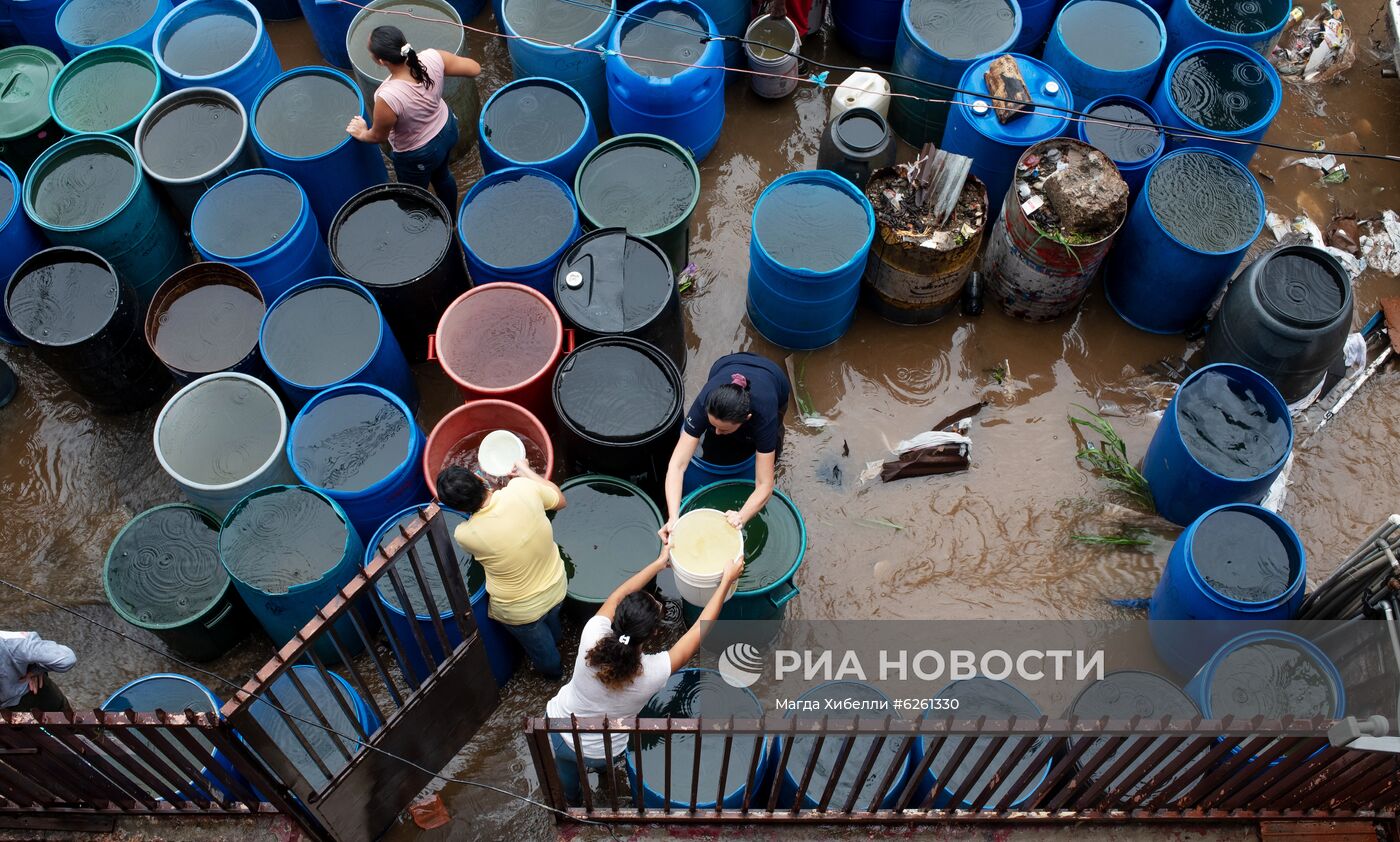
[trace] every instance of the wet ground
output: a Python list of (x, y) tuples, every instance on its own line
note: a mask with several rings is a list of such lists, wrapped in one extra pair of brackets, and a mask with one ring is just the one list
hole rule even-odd
[[(1098, 505), (1112, 498), (1074, 459), (1076, 441), (1067, 417), (1076, 403), (1100, 408), (1111, 417), (1135, 458), (1143, 453), (1170, 387), (1143, 373), (1145, 365), (1187, 352), (1181, 337), (1153, 337), (1119, 321), (1096, 290), (1078, 315), (1047, 325), (1022, 324), (991, 308), (977, 320), (952, 317), (923, 329), (896, 327), (863, 310), (845, 338), (831, 348), (791, 357), (798, 391), (828, 423), (817, 429), (789, 416), (787, 448), (777, 481), (806, 514), (810, 547), (788, 616), (828, 618), (1102, 618), (1115, 614), (1107, 599), (1151, 594), (1172, 535), (1164, 533), (1147, 552), (1077, 546), (1072, 534), (1114, 530)], [(103, 555), (122, 524), (137, 512), (180, 497), (153, 457), (149, 438), (157, 408), (131, 416), (97, 417), (26, 352), (4, 346), (0, 353), (22, 375), (23, 393), (0, 414), (0, 541), (9, 560), (0, 576), (130, 632), (107, 607), (100, 580)], [(785, 359), (746, 324), (744, 298), (751, 207), (763, 187), (784, 173), (813, 167), (827, 110), (823, 92), (805, 86), (790, 100), (770, 103), (734, 84), (722, 141), (702, 165), (704, 193), (694, 219), (692, 253), (701, 280), (686, 299), (689, 389), (696, 389), (713, 359), (731, 351), (750, 350)], [(1400, 454), (1400, 371), (1392, 367), (1375, 378), (1323, 435), (1301, 444), (1285, 514), (1303, 537), (1314, 578), (1326, 573), (1399, 504), (1396, 477)], [(1358, 60), (1340, 85), (1308, 93), (1286, 85), (1286, 103), (1266, 140), (1303, 146), (1322, 139), (1333, 149), (1400, 150), (1400, 81), (1379, 77), (1390, 46), (1374, 0), (1342, 2), (1358, 40)], [(32, 629), (75, 646), (80, 665), (61, 682), (77, 706), (96, 705), (130, 677), (175, 668), (166, 658), (120, 641), (72, 617), (0, 586), (0, 626)], [(1400, 163), (1349, 161), (1350, 181), (1323, 188), (1312, 169), (1282, 166), (1294, 154), (1262, 149), (1254, 162), (1273, 212), (1309, 215), (1322, 226), (1338, 211), (1366, 218), (1400, 206)], [(444, 772), (524, 794), (535, 791), (534, 776), (518, 729), (522, 717), (539, 711), (555, 687), (527, 672), (504, 690), (502, 707), (479, 737)], [(885, 458), (890, 445), (979, 400), (989, 403), (974, 423), (972, 469), (964, 474), (883, 484), (858, 480), (867, 463)], [(393, 838), (543, 838), (554, 830), (545, 812), (498, 794), (453, 783), (443, 791), (453, 823), (425, 834), (406, 821)], [(473, 34), (470, 49), (483, 62), (482, 99), (510, 78), (504, 43)], [(428, 429), (458, 400), (444, 377), (426, 365), (418, 371), (425, 398), (420, 421)], [(285, 68), (320, 60), (302, 23), (271, 26)], [(1381, 296), (1400, 294), (1397, 278), (1368, 271), (1357, 284), (1357, 317), (1369, 317)], [(209, 667), (239, 684), (271, 651), (260, 641)], [(841, 64), (855, 63), (828, 38), (813, 37), (806, 51)], [(481, 171), (475, 155), (457, 167), (463, 190)], [(228, 695), (215, 678), (203, 677), (217, 695)]]

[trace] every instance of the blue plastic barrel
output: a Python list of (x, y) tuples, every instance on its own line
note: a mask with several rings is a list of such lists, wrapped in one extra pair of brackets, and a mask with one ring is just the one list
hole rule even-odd
[(56, 15), (55, 30), (69, 58), (76, 58), (84, 52), (106, 45), (127, 45), (149, 50), (153, 34), (158, 24), (173, 8), (171, 0), (156, 0), (150, 4), (131, 2), (122, 3), (111, 0), (65, 0)]
[[(605, 123), (608, 110), (608, 87), (601, 53), (608, 43), (618, 17), (616, 0), (597, 6), (570, 3), (566, 0), (507, 0), (496, 9), (498, 23), (503, 33), (516, 36), (507, 41), (514, 78), (541, 77), (554, 79), (568, 84), (583, 97), (598, 125)], [(595, 55), (571, 47), (576, 47), (599, 53)]]
[[(109, 260), (123, 282), (132, 285), (140, 301), (141, 315), (162, 281), (190, 262), (188, 249), (172, 215), (160, 201), (142, 170), (135, 150), (123, 139), (107, 134), (85, 134), (67, 138), (47, 150), (33, 165), (25, 181), (24, 203), (27, 216), (39, 226), (52, 244), (85, 247)], [(64, 195), (95, 190), (101, 186), (118, 192), (125, 187), (125, 197), (108, 205), (91, 205), (95, 212), (86, 216), (52, 216), (56, 204), (45, 196), (57, 190), (59, 205), (77, 200)], [(83, 167), (85, 159), (106, 161), (101, 185), (82, 181), (68, 170)]]
[[(1186, 147), (1203, 147), (1218, 150), (1247, 166), (1255, 153), (1258, 141), (1262, 140), (1282, 104), (1283, 96), (1281, 82), (1277, 72), (1269, 61), (1246, 47), (1222, 41), (1214, 41), (1197, 44), (1179, 53), (1168, 66), (1150, 102), (1161, 118), (1162, 125), (1191, 132), (1192, 136), (1167, 133), (1168, 150)], [(1202, 54), (1225, 52), (1247, 60), (1249, 64), (1241, 65), (1236, 80), (1256, 89), (1255, 95), (1269, 95), (1270, 103), (1263, 116), (1251, 124), (1237, 130), (1221, 131), (1208, 128), (1183, 113), (1172, 90), (1172, 82), (1184, 62)], [(1175, 5), (1187, 5), (1184, 1)]]
[[(41, 231), (22, 210), (22, 181), (9, 166), (0, 160), (0, 197), (8, 196), (7, 200), (0, 203), (0, 288), (7, 286), (16, 269), (31, 256), (48, 246)], [(15, 345), (26, 344), (5, 315), (4, 307), (0, 305), (0, 341)]]
[(358, 8), (335, 0), (299, 0), (301, 10), (319, 51), (326, 62), (348, 71), (352, 66), (345, 42), (347, 33)]
[(59, 56), (67, 55), (65, 48), (57, 33), (56, 26), (57, 13), (65, 0), (7, 0), (10, 7), (12, 23), (22, 37), (21, 43), (44, 48)]
[[(751, 0), (694, 0), (695, 4), (701, 8), (708, 15), (719, 35), (737, 39), (743, 39), (751, 18)], [(730, 68), (747, 68), (743, 44), (739, 40), (723, 41), (724, 64)]]
[[(1175, 541), (1151, 600), (1148, 616), (1150, 633), (1159, 658), (1179, 674), (1191, 675), (1220, 644), (1237, 633), (1231, 621), (1286, 621), (1294, 619), (1303, 602), (1306, 577), (1306, 558), (1302, 544), (1293, 528), (1281, 516), (1253, 504), (1231, 503), (1210, 509), (1194, 520)], [(1259, 600), (1244, 599), (1213, 586), (1201, 570), (1195, 540), (1206, 519), (1221, 512), (1245, 514), (1263, 522), (1278, 536), (1289, 556), (1288, 584), (1281, 592)]]
[[(985, 788), (991, 787), (992, 795), (982, 809), (989, 810), (1009, 795), (1013, 795), (1009, 807), (1014, 810), (1036, 791), (1049, 772), (1054, 760), (1048, 760), (1019, 791), (1013, 794), (1010, 790), (1032, 766), (1049, 737), (1039, 737), (1010, 770), (998, 778), (997, 774), (1016, 747), (1009, 740), (998, 744), (998, 736), (977, 737), (970, 752), (948, 778), (943, 777), (945, 771), (961, 754), (963, 740), (949, 739), (941, 743), (922, 780), (915, 802), (919, 803), (933, 790), (937, 793), (933, 801), (933, 809), (970, 809), (974, 798)], [(1013, 717), (1021, 724), (1037, 720), (1042, 714), (1040, 707), (1019, 688), (1007, 681), (978, 676), (970, 679), (954, 681), (939, 691), (935, 698), (956, 705), (929, 712), (931, 717), (975, 718), (984, 715), (989, 722), (1007, 722)], [(971, 774), (978, 775), (963, 800), (954, 804), (954, 798)], [(973, 760), (993, 751), (997, 752), (989, 764), (979, 765)], [(920, 753), (925, 749), (926, 738), (920, 737)]]
[[(1070, 0), (1058, 14), (1044, 47), (1043, 61), (1061, 74), (1072, 90), (1076, 108), (1111, 94), (1134, 96), (1145, 100), (1150, 95), (1158, 75), (1165, 51), (1166, 31), (1160, 15), (1141, 0)], [(1100, 4), (1111, 2), (1126, 8), (1121, 12), (1140, 24), (1144, 17), (1155, 25), (1157, 36), (1156, 48), (1145, 47), (1141, 56), (1151, 55), (1150, 59), (1135, 67), (1118, 69), (1106, 67), (1078, 54), (1064, 40), (1065, 13), (1074, 14), (1073, 7), (1085, 2)], [(1107, 27), (1104, 36), (1111, 37), (1112, 29)]]
[[(223, 89), (237, 98), (250, 112), (258, 95), (271, 80), (281, 73), (281, 65), (258, 10), (246, 0), (199, 0), (179, 5), (161, 21), (154, 34), (153, 51), (169, 90), (205, 86)], [(205, 28), (204, 18), (238, 21), (242, 29), (240, 36), (247, 34), (250, 43), (246, 51), (224, 67), (201, 67), (194, 71), (170, 66), (166, 59), (166, 52), (173, 37), (187, 26)], [(230, 33), (219, 31), (208, 36), (222, 38), (232, 37)], [(203, 37), (184, 32), (183, 38)]]
[[(339, 674), (327, 671), (324, 675), (311, 664), (299, 664), (272, 683), (267, 694), (258, 697), (250, 706), (251, 714), (257, 723), (310, 786), (320, 789), (329, 782), (322, 768), (334, 776), (348, 764), (347, 751), (352, 758), (358, 749), (357, 741), (367, 741), (382, 725), (373, 707)], [(302, 690), (313, 699), (315, 707), (307, 702)], [(273, 707), (273, 703), (288, 714), (284, 715)], [(331, 731), (319, 726), (322, 720)]]
[(1073, 96), (1067, 83), (1054, 68), (1028, 56), (1013, 54), (1036, 106), (1033, 112), (1004, 124), (997, 118), (993, 100), (986, 84), (985, 74), (994, 58), (987, 58), (968, 66), (958, 84), (963, 92), (954, 97), (940, 145), (945, 151), (974, 158), (970, 171), (986, 184), (989, 219), (995, 219), (1014, 177), (1017, 162), (1026, 150), (1037, 143), (1064, 134), (1069, 125), (1062, 110), (1073, 107)]
[[(430, 495), (420, 466), (426, 439), (411, 410), (398, 396), (370, 383), (347, 383), (323, 390), (304, 405), (295, 417), (287, 443), (287, 458), (300, 483), (316, 489), (341, 505), (362, 538), (371, 539), (390, 514)], [(333, 405), (339, 398), (364, 398), (352, 409)], [(377, 457), (382, 449), (388, 456)]]
[(367, 116), (362, 92), (350, 77), (338, 71), (319, 67), (300, 67), (280, 75), (258, 94), (250, 119), (254, 141), (265, 165), (289, 176), (304, 187), (323, 237), (327, 238), (331, 222), (348, 199), (364, 189), (388, 182), (388, 173), (378, 146), (358, 142), (343, 130), (353, 115)]
[(1039, 54), (1060, 8), (1059, 0), (1016, 0), (1022, 16), (1022, 26), (1016, 41), (1010, 51), (1025, 54)]
[[(1133, 148), (1131, 144), (1122, 143), (1114, 144), (1103, 143), (1101, 149), (1113, 160), (1129, 189), (1130, 200), (1137, 195), (1144, 183), (1150, 169), (1164, 154), (1166, 142), (1164, 132), (1159, 129), (1151, 130), (1118, 129), (1096, 125), (1080, 120), (1073, 124), (1078, 137), (1081, 141), (1097, 146), (1093, 134), (1100, 131), (1111, 134), (1118, 131), (1124, 138), (1147, 138), (1149, 143), (1139, 148), (1144, 149), (1151, 145), (1151, 152), (1141, 157), (1125, 155), (1121, 150)], [(1139, 112), (1147, 124), (1161, 125), (1156, 110), (1141, 99), (1124, 95), (1109, 95), (1093, 101), (1083, 108), (1084, 113), (1092, 116), (1099, 109), (1110, 109), (1115, 106), (1123, 106)], [(1155, 145), (1150, 143), (1155, 137)]]
[[(753, 212), (754, 227), (749, 250), (750, 262), (747, 309), (751, 322), (767, 339), (786, 348), (813, 349), (831, 344), (843, 335), (853, 320), (867, 255), (874, 236), (875, 224), (873, 209), (862, 191), (838, 174), (827, 170), (815, 170), (788, 174), (776, 180), (760, 195)], [(854, 200), (864, 213), (867, 228), (853, 254), (837, 267), (813, 269), (802, 265), (790, 265), (774, 258), (762, 241), (758, 225), (764, 202), (778, 192), (813, 185), (839, 191)], [(812, 219), (804, 221), (799, 214), (794, 224), (803, 224), (816, 246), (832, 232), (821, 226), (823, 211), (811, 210)]]
[[(275, 485), (252, 492), (232, 508), (223, 521), (219, 538), (220, 558), (247, 607), (278, 648), (287, 643), (362, 569), (363, 542), (339, 504), (309, 486)], [(337, 622), (338, 637), (351, 655), (362, 647), (349, 617)], [(320, 657), (336, 662), (341, 660), (332, 640), (325, 638), (315, 646)]]
[(1345, 683), (1334, 663), (1312, 642), (1295, 634), (1278, 630), (1264, 629), (1244, 633), (1225, 644), (1205, 663), (1183, 689), (1195, 701), (1205, 719), (1218, 719), (1227, 715), (1246, 720), (1256, 715), (1275, 720), (1284, 716), (1338, 718), (1346, 715)]
[(683, 495), (688, 495), (700, 488), (718, 482), (729, 480), (746, 480), (751, 482), (755, 479), (756, 456), (752, 455), (737, 463), (730, 465), (718, 465), (704, 460), (697, 455), (692, 458), (684, 473), (683, 482)]
[[(1208, 41), (1225, 41), (1235, 43), (1263, 56), (1267, 56), (1286, 25), (1293, 4), (1288, 0), (1264, 0), (1250, 5), (1258, 9), (1261, 18), (1267, 18), (1262, 30), (1250, 32), (1236, 32), (1207, 23), (1197, 12), (1190, 0), (1166, 3), (1165, 9), (1159, 9), (1163, 14), (1168, 34), (1167, 57), (1173, 57), (1193, 45)], [(1217, 8), (1234, 10), (1235, 6), (1220, 4)], [(1239, 4), (1242, 9), (1247, 4)]]
[[(224, 262), (246, 272), (257, 284), (265, 300), (275, 300), (293, 286), (308, 278), (329, 274), (332, 270), (329, 254), (306, 193), (295, 180), (283, 173), (270, 169), (252, 169), (227, 176), (208, 190), (196, 205), (191, 220), (191, 236), (196, 249), (204, 259)], [(255, 222), (266, 239), (243, 236)]]
[[(150, 713), (160, 710), (170, 714), (183, 714), (187, 709), (199, 713), (219, 715), (223, 703), (203, 683), (186, 676), (173, 673), (152, 673), (128, 682), (101, 703), (101, 711), (113, 713), (133, 712)], [(191, 784), (198, 792), (180, 794), (207, 797), (211, 794), (209, 787), (221, 798), (237, 797), (207, 768), (200, 768), (200, 779), (193, 781), (166, 781), (171, 785)], [(228, 776), (246, 783), (229, 760), (196, 730), (192, 736), (209, 751), (209, 755)], [(170, 734), (162, 734), (162, 748), (168, 749), (169, 744), (177, 741)], [(200, 760), (182, 747), (181, 752), (192, 766)], [(165, 800), (152, 790), (147, 791), (161, 801)], [(143, 736), (137, 736), (143, 743), (148, 739)]]
[[(611, 35), (606, 66), (610, 121), (614, 134), (645, 133), (665, 137), (688, 149), (698, 162), (708, 155), (719, 138), (725, 117), (723, 51), (720, 41), (703, 42), (700, 35), (690, 35), (690, 30), (705, 30), (714, 38), (718, 33), (706, 11), (688, 0), (648, 0), (627, 12)], [(650, 27), (643, 32), (664, 33), (686, 43), (688, 51), (673, 44), (657, 47), (632, 46), (633, 54), (676, 60), (683, 54), (686, 62), (697, 66), (679, 69), (674, 64), (650, 63), (618, 55), (628, 37), (637, 27)], [(662, 14), (669, 18), (681, 15), (690, 20), (681, 31), (655, 24), (652, 20)]]
[(17, 45), (24, 43), (24, 38), (14, 23), (10, 0), (0, 0), (0, 47), (5, 47)]
[[(1008, 0), (1007, 8), (1012, 17), (1009, 33), (1003, 42), (993, 48), (980, 52), (967, 51), (954, 57), (938, 53), (921, 32), (947, 26), (940, 9), (936, 18), (917, 23), (911, 16), (912, 2), (905, 0), (902, 8), (899, 31), (896, 39), (893, 69), (896, 75), (891, 80), (892, 99), (890, 105), (890, 125), (900, 137), (917, 148), (929, 142), (941, 143), (949, 108), (950, 88), (958, 85), (968, 67), (980, 60), (1010, 51), (1018, 39), (1023, 26), (1021, 9), (1015, 0)], [(930, 102), (907, 98), (911, 96), (944, 101)], [(900, 77), (911, 77), (930, 84), (915, 83)]]
[[(289, 405), (300, 407), (322, 390), (344, 383), (370, 383), (393, 393), (415, 410), (418, 405), (419, 395), (406, 360), (373, 295), (362, 284), (340, 277), (328, 276), (309, 279), (288, 289), (269, 306), (260, 331), (259, 346), (264, 359)], [(345, 337), (347, 319), (338, 319), (313, 307), (289, 307), (295, 297), (323, 288), (332, 288), (351, 292), (350, 305), (363, 309), (362, 299), (373, 311), (356, 314), (368, 316), (370, 335)], [(301, 382), (287, 370), (330, 348), (339, 353), (347, 341), (365, 350), (362, 364), (359, 358), (340, 360), (343, 372), (325, 382), (313, 383)], [(316, 303), (315, 296), (302, 302)]]
[[(1234, 363), (1219, 363), (1203, 367), (1186, 378), (1166, 410), (1144, 456), (1142, 472), (1149, 484), (1158, 514), (1182, 526), (1191, 523), (1203, 513), (1223, 504), (1240, 502), (1257, 503), (1262, 499), (1282, 468), (1293, 445), (1293, 427), (1288, 406), (1275, 386), (1261, 374)], [(1178, 418), (1180, 398), (1191, 385), (1224, 374), (1233, 393), (1250, 398), (1263, 409), (1269, 422), (1281, 420), (1287, 427), (1287, 440), (1278, 459), (1255, 476), (1229, 477), (1212, 470), (1193, 455), (1181, 433), (1182, 420)]]
[[(1213, 149), (1187, 148), (1164, 155), (1149, 169), (1143, 189), (1139, 192), (1103, 268), (1106, 297), (1120, 317), (1136, 328), (1155, 333), (1180, 333), (1202, 317), (1219, 290), (1237, 268), (1250, 244), (1257, 238), (1266, 220), (1264, 195), (1253, 175), (1240, 162)], [(1253, 208), (1220, 206), (1243, 231), (1236, 243), (1217, 246), (1206, 243), (1188, 244), (1167, 228), (1152, 201), (1153, 179), (1187, 164), (1179, 159), (1188, 156), (1209, 156), (1229, 166), (1236, 176), (1236, 185), (1243, 197), (1253, 196)], [(1217, 205), (1222, 183), (1198, 185), (1202, 191), (1184, 213), (1207, 214)]]
[[(264, 20), (275, 21), (288, 21), (302, 17), (302, 11), (297, 0), (250, 0)], [(185, 2), (185, 0), (176, 0), (176, 2)]]
[[(537, 169), (512, 167), (489, 174), (473, 185), (462, 202), (457, 221), (457, 236), (463, 247), (471, 279), (475, 285), (496, 282), (514, 282), (533, 288), (552, 300), (555, 267), (562, 254), (580, 235), (577, 204), (569, 186), (553, 174)], [(530, 228), (530, 220), (549, 220), (547, 226), (541, 223)], [(509, 239), (510, 248), (502, 247)]]
[[(510, 633), (488, 614), (489, 604), (483, 569), (454, 541), (450, 542), (461, 569), (463, 581), (468, 588), (472, 615), (477, 627), (478, 635), (485, 647), (491, 671), (498, 685), (504, 686), (513, 675), (519, 663), (521, 651)], [(401, 641), (411, 641), (399, 662), (407, 681), (415, 686), (428, 678), (429, 670), (426, 662), (418, 651), (407, 611), (403, 607), (387, 574), (378, 581), (375, 594), (383, 607), (396, 638)], [(432, 616), (428, 614), (411, 567), (401, 562), (398, 567), (406, 594), (415, 612), (413, 616), (434, 658), (440, 661), (445, 657)], [(450, 644), (455, 647), (463, 640), (455, 622), (437, 566), (430, 553), (419, 555), (425, 582), (440, 612), (439, 616)], [(372, 563), (377, 551), (398, 536), (397, 527), (411, 524), (420, 507), (414, 506), (397, 513), (386, 520), (366, 545), (365, 565)], [(443, 514), (449, 535), (466, 519), (461, 513), (443, 508)]]
[[(585, 156), (598, 145), (598, 133), (587, 101), (566, 82), (540, 77), (516, 79), (497, 90), (487, 101), (481, 112), (479, 131), (482, 163), (485, 174), (511, 167), (532, 167), (554, 174), (567, 185), (571, 185)], [(551, 108), (559, 97), (566, 97), (577, 104), (582, 113), (581, 124), (572, 108)], [(533, 139), (523, 145), (528, 133)], [(532, 149), (536, 154), (521, 154)]]
[(849, 49), (862, 58), (886, 62), (893, 58), (896, 38), (900, 27), (901, 11), (904, 4), (901, 0), (832, 0), (831, 8), (836, 35)]

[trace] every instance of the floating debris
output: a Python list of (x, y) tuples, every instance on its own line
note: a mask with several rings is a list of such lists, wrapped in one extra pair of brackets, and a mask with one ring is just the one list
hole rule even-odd
[(1296, 84), (1313, 84), (1337, 80), (1355, 62), (1355, 45), (1343, 13), (1335, 3), (1330, 0), (1322, 4), (1320, 12), (1304, 20), (1301, 8), (1294, 8), (1287, 26), (1272, 51), (1271, 60), (1283, 80)]

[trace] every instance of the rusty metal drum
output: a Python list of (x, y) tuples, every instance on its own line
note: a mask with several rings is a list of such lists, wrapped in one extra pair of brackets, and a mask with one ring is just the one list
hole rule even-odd
[[(1111, 247), (1126, 214), (1126, 208), (1106, 234), (1081, 242), (1077, 238), (1053, 235), (1041, 229), (1027, 214), (1017, 193), (1017, 180), (1013, 179), (997, 220), (989, 235), (981, 271), (988, 284), (988, 295), (1009, 315), (1033, 322), (1051, 321), (1077, 309), (1085, 297)], [(1077, 146), (1092, 154), (1103, 155), (1086, 144), (1066, 138), (1056, 138), (1032, 146), (1022, 155), (1021, 162), (1051, 147)], [(1116, 167), (1107, 156), (1103, 157), (1108, 166)]]
[[(923, 325), (933, 323), (955, 309), (982, 245), (986, 224), (987, 195), (985, 186), (974, 176), (969, 174), (962, 201), (969, 201), (968, 192), (983, 210), (982, 221), (971, 235), (958, 238), (962, 241), (947, 250), (927, 247), (903, 233), (896, 231), (877, 217), (877, 228), (862, 280), (862, 296), (874, 311), (891, 322), (908, 325)], [(885, 170), (873, 175), (870, 182), (876, 183)]]

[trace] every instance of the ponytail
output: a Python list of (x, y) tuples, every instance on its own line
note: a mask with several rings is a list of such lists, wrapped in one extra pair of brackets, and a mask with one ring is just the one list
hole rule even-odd
[(612, 622), (612, 632), (597, 642), (588, 652), (585, 659), (588, 666), (594, 669), (599, 682), (612, 689), (623, 689), (641, 672), (642, 646), (652, 638), (660, 624), (661, 618), (656, 600), (648, 595), (634, 591), (620, 601)]
[(732, 373), (731, 382), (717, 387), (710, 392), (706, 402), (706, 410), (707, 414), (722, 421), (732, 423), (742, 423), (747, 420), (751, 412), (751, 400), (748, 379), (742, 374)]
[(370, 35), (369, 50), (374, 57), (395, 65), (407, 64), (411, 77), (426, 88), (431, 88), (433, 83), (422, 64), (417, 53), (407, 41), (405, 35), (398, 27), (390, 25), (382, 25), (375, 28)]

